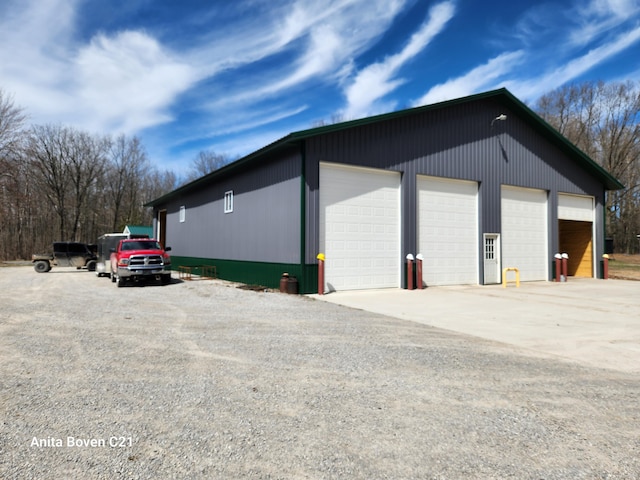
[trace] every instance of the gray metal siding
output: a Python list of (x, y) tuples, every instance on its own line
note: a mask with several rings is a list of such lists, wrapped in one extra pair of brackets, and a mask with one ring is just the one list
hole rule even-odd
[[(481, 243), (482, 233), (501, 233), (501, 184), (542, 189), (549, 191), (549, 252), (556, 252), (558, 242), (557, 196), (560, 192), (595, 196), (597, 206), (596, 256), (602, 255), (602, 205), (604, 201), (604, 185), (541, 135), (530, 122), (523, 120), (494, 98), (474, 101), (351, 127), (303, 138), (298, 145), (280, 146), (250, 163), (246, 171), (237, 168), (231, 173), (218, 176), (214, 182), (171, 199), (166, 205), (156, 205), (156, 210), (167, 208), (167, 242), (177, 256), (284, 263), (299, 263), (302, 248), (305, 263), (315, 263), (319, 248), (319, 163), (326, 162), (390, 170), (401, 172), (402, 218), (402, 256), (416, 252), (417, 195), (416, 175), (427, 175), (475, 181), (479, 183), (479, 210), (478, 229)], [(234, 213), (223, 213), (224, 192), (234, 191)], [(179, 207), (186, 206), (186, 222), (179, 223)], [(491, 121), (502, 112), (508, 115), (507, 121), (497, 121), (491, 127)], [(301, 205), (301, 187), (305, 204)]]
[[(282, 263), (300, 263), (300, 157), (297, 149), (293, 149), (281, 158), (271, 159), (243, 173), (228, 177), (173, 201), (167, 205), (167, 245), (171, 246), (173, 255), (179, 256)], [(226, 191), (233, 191), (233, 213), (224, 213), (224, 197)], [(183, 204), (186, 208), (185, 222), (179, 222), (179, 209)]]
[[(322, 161), (400, 171), (402, 175), (403, 256), (409, 253), (416, 254), (416, 175), (420, 174), (477, 181), (480, 185), (479, 198), (480, 212), (479, 233), (501, 233), (500, 188), (502, 184), (542, 189), (549, 191), (549, 252), (556, 252), (558, 235), (556, 199), (559, 192), (596, 196), (596, 204), (601, 206), (604, 200), (604, 189), (601, 183), (543, 137), (526, 122), (494, 100), (489, 99), (471, 103), (453, 106), (447, 109), (425, 112), (310, 138), (306, 145), (308, 194), (307, 209), (310, 220), (307, 229), (307, 261), (314, 259), (317, 253), (318, 185), (318, 163)], [(496, 121), (491, 127), (491, 121), (502, 112), (507, 115), (507, 121)], [(596, 247), (599, 256), (601, 248), (599, 232)], [(599, 218), (598, 229), (602, 225)]]

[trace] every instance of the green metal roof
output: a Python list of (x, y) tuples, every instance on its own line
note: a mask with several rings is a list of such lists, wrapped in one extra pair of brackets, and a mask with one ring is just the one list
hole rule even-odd
[(313, 137), (329, 133), (337, 132), (360, 126), (370, 125), (380, 122), (441, 109), (485, 99), (493, 99), (501, 103), (515, 112), (550, 142), (559, 147), (565, 154), (574, 159), (588, 171), (602, 182), (607, 190), (617, 190), (625, 188), (618, 180), (568, 140), (532, 110), (505, 88), (494, 90), (443, 102), (335, 124), (294, 132), (232, 163), (145, 204), (145, 206), (154, 206), (165, 203), (170, 200), (226, 175), (246, 167), (266, 155)]
[(153, 227), (151, 226), (130, 225), (126, 225), (123, 232), (124, 233), (135, 235), (146, 235), (150, 238), (153, 237)]

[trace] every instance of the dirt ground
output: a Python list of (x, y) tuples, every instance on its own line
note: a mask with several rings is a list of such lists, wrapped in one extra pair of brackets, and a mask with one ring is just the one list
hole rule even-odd
[(640, 255), (614, 254), (610, 255), (609, 268), (610, 278), (630, 280), (640, 280)]

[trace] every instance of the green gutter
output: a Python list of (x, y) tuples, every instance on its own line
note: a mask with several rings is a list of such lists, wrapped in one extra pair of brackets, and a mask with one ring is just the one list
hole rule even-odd
[(231, 175), (242, 170), (266, 155), (313, 137), (330, 133), (342, 131), (354, 127), (363, 126), (425, 112), (434, 111), (479, 100), (491, 99), (522, 114), (528, 123), (548, 140), (557, 145), (570, 157), (576, 159), (581, 166), (599, 179), (605, 186), (607, 190), (616, 190), (625, 188), (620, 182), (601, 166), (570, 142), (530, 108), (514, 96), (505, 88), (499, 89), (430, 105), (413, 108), (370, 117), (291, 133), (284, 137), (232, 163), (145, 204), (146, 208), (159, 205), (190, 191), (199, 188), (227, 175)]

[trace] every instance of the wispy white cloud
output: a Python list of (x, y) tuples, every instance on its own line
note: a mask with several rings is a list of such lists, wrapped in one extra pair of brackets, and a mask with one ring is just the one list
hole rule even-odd
[[(445, 75), (438, 86), (428, 82), (416, 104), (431, 103), (505, 85), (525, 101), (575, 78), (588, 78), (588, 72), (614, 65), (616, 79), (623, 79), (621, 71), (638, 69), (636, 65), (615, 65), (616, 55), (636, 50), (640, 39), (640, 3), (636, 0), (568, 0), (559, 6), (552, 2), (534, 2), (534, 8), (516, 5), (506, 14), (494, 10), (491, 33), (483, 32), (484, 22), (471, 16), (477, 10), (458, 0), (430, 0), (431, 8), (420, 28), (407, 29), (407, 16), (422, 0), (239, 0), (232, 2), (201, 2), (188, 9), (169, 0), (116, 0), (123, 8), (108, 8), (83, 0), (1, 0), (0, 5), (0, 86), (25, 110), (33, 123), (62, 123), (99, 132), (137, 134), (153, 139), (155, 153), (161, 145), (181, 159), (192, 148), (209, 148), (232, 155), (248, 153), (289, 132), (310, 127), (315, 119), (335, 115), (351, 118), (390, 110), (414, 100), (406, 96), (424, 76), (425, 59)], [(456, 26), (471, 26), (478, 40), (471, 48), (454, 37), (466, 32), (452, 32), (454, 21)], [(405, 34), (403, 45), (395, 50), (380, 40)], [(363, 55), (373, 55), (373, 48), (381, 52), (376, 60), (361, 67)], [(448, 48), (429, 48), (436, 39)], [(508, 16), (521, 7), (520, 19)], [(508, 39), (508, 46), (497, 44)]]
[[(230, 92), (222, 99), (218, 99), (213, 106), (217, 109), (222, 105), (248, 103), (270, 98), (283, 91), (299, 86), (312, 79), (322, 82), (331, 82), (344, 77), (351, 67), (353, 59), (369, 47), (389, 26), (405, 5), (406, 0), (343, 0), (331, 2), (318, 2), (314, 0), (297, 1), (295, 7), (281, 22), (281, 28), (277, 25), (265, 27), (270, 31), (283, 31), (273, 38), (273, 48), (264, 50), (264, 57), (285, 51), (292, 53), (290, 61), (279, 65), (270, 71), (261, 71), (258, 87), (248, 88), (244, 85), (238, 91)], [(223, 56), (235, 56), (226, 51)]]
[(488, 89), (495, 87), (502, 77), (511, 71), (515, 65), (523, 61), (524, 57), (524, 51), (516, 51), (504, 53), (473, 69), (459, 77), (451, 79), (442, 84), (434, 86), (424, 95), (413, 104), (416, 106), (424, 105), (456, 98), (475, 93), (481, 90)]
[[(177, 148), (195, 141), (213, 144), (219, 142), (223, 137), (243, 135), (247, 132), (264, 126), (273, 125), (284, 120), (290, 119), (308, 110), (308, 106), (304, 105), (288, 108), (274, 104), (262, 108), (250, 110), (240, 109), (233, 111), (229, 110), (222, 116), (212, 116), (209, 120), (204, 120), (196, 126), (190, 125), (180, 129), (180, 134), (172, 144), (172, 148)], [(245, 146), (234, 149), (235, 154), (241, 149), (244, 153), (249, 153)], [(288, 133), (281, 129), (281, 136)]]
[(606, 32), (612, 31), (640, 12), (640, 3), (636, 0), (593, 0), (583, 3), (581, 2), (577, 3), (574, 9), (570, 11), (568, 20), (577, 24), (577, 28), (573, 28), (568, 38), (569, 45), (586, 45), (592, 40)]
[(575, 58), (567, 63), (540, 76), (506, 81), (504, 85), (524, 100), (533, 100), (543, 94), (579, 77), (596, 66), (601, 64), (640, 41), (640, 26), (631, 30), (624, 32), (610, 42), (595, 48), (583, 55)]
[[(78, 16), (79, 1), (57, 0), (15, 1), (0, 11), (0, 74), (3, 79), (2, 87), (15, 94), (16, 100), (41, 121), (56, 121), (98, 130), (132, 133), (170, 121), (175, 118), (170, 109), (181, 95), (192, 90), (200, 81), (242, 69), (246, 70), (236, 88), (227, 86), (221, 101), (212, 102), (216, 113), (245, 106), (249, 103), (271, 98), (285, 90), (297, 87), (312, 79), (319, 81), (333, 81), (348, 69), (354, 57), (360, 54), (385, 31), (407, 0), (336, 0), (319, 3), (313, 0), (275, 0), (264, 4), (260, 15), (235, 16), (233, 25), (216, 23), (216, 29), (197, 36), (198, 41), (181, 51), (174, 51), (150, 31), (130, 30), (98, 33), (85, 42), (75, 32)], [(250, 71), (246, 67), (266, 62), (275, 55), (282, 56), (277, 61)], [(207, 101), (191, 106), (199, 110), (207, 106)], [(284, 54), (289, 56), (288, 61), (281, 61)]]
[[(543, 94), (575, 79), (610, 60), (640, 41), (640, 27), (636, 26), (620, 33), (622, 25), (631, 17), (640, 15), (640, 4), (635, 0), (592, 0), (586, 3), (579, 3), (564, 11), (558, 11), (557, 6), (550, 4), (537, 5), (524, 13), (516, 29), (518, 37), (522, 39), (522, 49), (502, 53), (487, 62), (441, 84), (434, 86), (413, 104), (422, 105), (459, 97), (504, 85), (524, 101), (533, 101)], [(543, 19), (564, 18), (565, 28), (558, 28)], [(587, 53), (583, 53), (584, 46), (594, 45)], [(554, 45), (553, 55), (549, 55), (549, 45)], [(598, 42), (595, 37), (602, 37)]]
[(388, 94), (404, 83), (403, 79), (393, 78), (403, 66), (421, 52), (446, 26), (453, 17), (455, 12), (455, 2), (447, 1), (438, 4), (431, 8), (426, 19), (417, 32), (413, 34), (406, 46), (399, 53), (387, 57), (382, 62), (371, 64), (360, 71), (352, 82), (345, 88), (345, 95), (347, 99), (347, 105), (344, 112), (345, 118), (357, 118), (373, 113), (372, 108), (376, 101)]
[[(75, 18), (75, 1), (49, 0), (25, 2), (14, 0), (0, 6), (0, 71), (1, 87), (14, 94), (17, 103), (28, 108), (30, 114), (35, 114), (39, 118), (41, 112), (55, 112), (59, 106), (70, 103), (71, 99), (68, 95), (68, 84), (71, 78), (65, 54), (70, 44)], [(32, 106), (36, 107), (34, 113)]]
[(63, 123), (101, 132), (135, 132), (166, 121), (170, 118), (167, 109), (179, 94), (191, 86), (198, 78), (192, 68), (174, 59), (156, 40), (141, 32), (124, 31), (111, 36), (99, 33), (87, 45), (75, 40), (76, 2), (64, 0), (33, 0), (9, 5), (11, 14), (0, 19), (0, 74), (4, 88), (15, 93), (16, 101), (40, 122)]
[(107, 127), (108, 130), (137, 131), (170, 120), (171, 116), (166, 110), (178, 95), (193, 85), (199, 78), (194, 69), (169, 55), (156, 40), (140, 32), (121, 32), (112, 37), (101, 34), (93, 38), (88, 46), (81, 49), (74, 61), (74, 66), (78, 73), (77, 95), (85, 109), (92, 110), (86, 113), (88, 118), (92, 112), (99, 112), (99, 117), (94, 121), (86, 119), (91, 127), (98, 129)]

